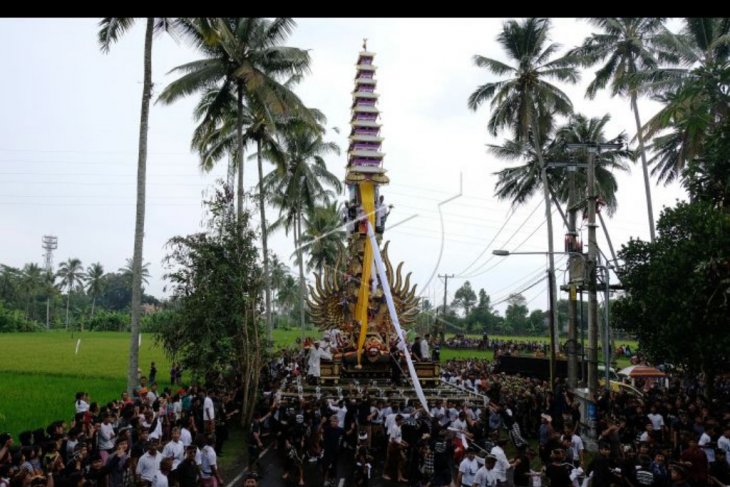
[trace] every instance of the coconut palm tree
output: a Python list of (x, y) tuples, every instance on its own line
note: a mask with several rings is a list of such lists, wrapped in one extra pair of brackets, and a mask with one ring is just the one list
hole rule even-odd
[(94, 316), (96, 298), (103, 290), (104, 282), (103, 277), (105, 273), (102, 265), (98, 262), (91, 265), (87, 268), (87, 288), (86, 290), (88, 295), (92, 296), (92, 302), (91, 317)]
[(288, 274), (289, 270), (285, 264), (280, 260), (276, 254), (271, 253), (270, 260), (271, 272), (270, 270), (271, 278), (271, 286), (273, 291), (278, 293), (278, 291), (284, 280)]
[[(292, 230), (296, 259), (299, 269), (300, 303), (300, 327), (304, 329), (306, 289), (304, 275), (301, 240), (302, 232), (302, 221), (304, 213), (312, 210), (320, 203), (327, 203), (336, 196), (329, 188), (333, 188), (337, 194), (342, 190), (341, 182), (335, 175), (328, 171), (324, 156), (331, 153), (339, 156), (340, 148), (333, 142), (327, 142), (323, 140), (324, 130), (321, 125), (314, 125), (303, 123), (296, 123), (283, 130), (281, 153), (285, 158), (284, 165), (286, 169), (272, 172), (267, 177), (264, 187), (268, 194), (270, 202), (279, 209), (279, 219), (271, 226), (272, 230), (283, 228), (287, 234)], [(325, 120), (320, 115), (319, 120)]]
[[(514, 206), (524, 203), (540, 189), (542, 185), (540, 164), (532, 144), (510, 140), (500, 145), (489, 145), (489, 152), (503, 159), (524, 161), (522, 165), (506, 168), (495, 173), (498, 177), (494, 193), (498, 198), (510, 200)], [(554, 136), (546, 141), (542, 149), (545, 159), (553, 161), (565, 161), (571, 158), (584, 161), (588, 154), (570, 153), (565, 149), (566, 144), (607, 143), (615, 143), (625, 139), (625, 134), (620, 134), (608, 140), (604, 133), (605, 127), (611, 117), (607, 114), (602, 117), (589, 118), (577, 113), (564, 125), (558, 128)], [(609, 214), (613, 214), (617, 206), (616, 194), (617, 184), (614, 172), (628, 170), (625, 160), (634, 158), (634, 154), (628, 149), (602, 151), (596, 159), (596, 180), (599, 198), (605, 203)], [(549, 186), (558, 200), (571, 206), (586, 199), (586, 176), (584, 172), (572, 172), (565, 168), (553, 168), (548, 173)], [(575, 188), (576, 193), (571, 199), (571, 188)]]
[(43, 271), (36, 263), (30, 263), (25, 265), (22, 271), (21, 285), (26, 301), (26, 319), (32, 319), (34, 303), (42, 287), (43, 279)]
[(72, 291), (82, 289), (83, 283), (85, 282), (86, 276), (83, 270), (82, 264), (80, 260), (76, 258), (69, 258), (66, 262), (59, 263), (59, 268), (57, 272), (57, 277), (61, 279), (59, 285), (62, 289), (66, 288), (67, 295), (66, 318), (66, 322), (65, 326), (68, 330), (69, 322), (69, 312), (70, 298)]
[(326, 266), (334, 267), (339, 254), (344, 251), (344, 242), (347, 234), (342, 227), (341, 214), (335, 202), (322, 206), (316, 207), (307, 211), (304, 216), (304, 221), (306, 229), (300, 238), (301, 246), (306, 249), (309, 254), (309, 258), (307, 262), (307, 271), (315, 270), (321, 274)]
[[(283, 81), (299, 76), (308, 71), (310, 59), (306, 50), (280, 45), (294, 28), (296, 22), (287, 18), (266, 19), (260, 18), (222, 18), (195, 22), (194, 35), (198, 47), (206, 57), (177, 67), (171, 71), (184, 73), (181, 77), (167, 86), (160, 96), (161, 102), (170, 103), (182, 96), (207, 89), (222, 82), (221, 97), (231, 88), (235, 89), (237, 100), (237, 124), (238, 190), (239, 221), (242, 214), (243, 182), (243, 115), (244, 99), (254, 117), (253, 135), (260, 156), (263, 145), (273, 138), (275, 117), (285, 115), (307, 116), (306, 110), (300, 100)], [(269, 281), (267, 231), (266, 227), (262, 164), (258, 159), (263, 262), (265, 286), (267, 323), (271, 331), (271, 292)]]
[(0, 264), (0, 300), (6, 303), (9, 303), (17, 300), (20, 290), (19, 290), (22, 273), (23, 272), (19, 269), (2, 264)]
[(290, 275), (286, 274), (277, 289), (276, 300), (278, 306), (280, 310), (284, 310), (285, 313), (290, 314), (291, 310), (300, 303), (300, 294), (299, 287), (296, 280)]
[(593, 99), (599, 90), (610, 87), (611, 96), (628, 96), (635, 120), (639, 150), (641, 156), (651, 242), (655, 240), (655, 231), (648, 166), (641, 121), (637, 101), (642, 85), (637, 74), (650, 72), (657, 69), (661, 61), (676, 62), (676, 57), (656, 44), (657, 35), (664, 30), (663, 19), (659, 18), (592, 18), (588, 22), (602, 30), (587, 38), (581, 46), (570, 51), (568, 56), (572, 56), (584, 66), (591, 66), (602, 63), (588, 87), (586, 93), (587, 98)]
[(579, 75), (569, 58), (551, 59), (560, 47), (556, 44), (547, 42), (550, 29), (550, 19), (530, 18), (520, 22), (512, 20), (505, 22), (497, 39), (514, 65), (477, 55), (473, 58), (476, 66), (486, 68), (491, 75), (503, 76), (508, 75), (507, 79), (485, 83), (469, 96), (468, 103), (469, 108), (476, 111), (483, 102), (491, 100), (492, 113), (488, 122), (488, 130), (494, 137), (503, 129), (509, 129), (517, 142), (531, 143), (540, 166), (548, 234), (548, 255), (551, 284), (551, 304), (554, 324), (557, 307), (555, 288), (552, 213), (546, 167), (542, 151), (543, 141), (554, 125), (555, 115), (567, 115), (573, 112), (573, 106), (567, 95), (547, 80), (554, 80), (573, 83), (577, 82)]
[[(136, 193), (137, 191), (133, 261), (131, 327), (129, 363), (127, 378), (127, 389), (130, 394), (137, 383), (139, 336), (142, 292), (141, 287), (141, 272), (143, 257), (144, 219), (145, 217), (147, 144), (149, 124), (149, 105), (152, 92), (152, 55), (153, 37), (155, 33), (177, 30), (189, 30), (188, 23), (180, 20), (165, 18), (146, 18), (143, 64), (143, 83), (138, 151)], [(112, 44), (117, 42), (135, 23), (136, 18), (104, 18), (100, 23), (98, 39), (102, 52), (108, 53)]]
[(171, 72), (182, 73), (181, 77), (171, 83), (164, 89), (159, 98), (163, 103), (171, 103), (183, 96), (217, 87), (218, 97), (211, 96), (208, 110), (213, 118), (229, 111), (231, 93), (235, 93), (237, 118), (236, 129), (236, 165), (238, 169), (238, 214), (240, 219), (243, 209), (243, 170), (245, 141), (243, 129), (246, 125), (245, 102), (251, 100), (268, 112), (268, 119), (273, 126), (272, 116), (286, 112), (299, 102), (298, 98), (279, 81), (282, 79), (305, 72), (309, 65), (309, 54), (303, 50), (279, 45), (294, 28), (296, 22), (287, 18), (268, 19), (258, 18), (217, 18), (206, 20), (198, 20), (193, 23), (195, 44), (204, 57), (174, 68)]
[[(132, 283), (133, 276), (134, 272), (133, 259), (126, 258), (124, 267), (119, 268), (118, 272), (121, 273), (128, 282)], [(146, 261), (141, 267), (141, 283), (145, 285), (149, 285), (149, 279), (151, 276), (149, 269), (150, 263)]]
[(668, 183), (681, 176), (687, 164), (703, 153), (709, 134), (715, 133), (715, 128), (730, 116), (730, 18), (687, 18), (681, 33), (675, 34), (666, 29), (658, 36), (657, 42), (677, 55), (682, 66), (677, 68), (664, 68), (656, 70), (650, 77), (648, 88), (652, 93), (658, 93), (657, 100), (664, 102), (664, 107), (643, 126), (643, 135), (646, 139), (653, 137), (651, 148), (655, 154), (648, 163), (653, 165), (652, 174), (658, 176), (659, 180)]
[[(240, 121), (236, 98), (231, 85), (223, 88), (216, 86), (206, 90), (194, 110), (194, 119), (200, 123), (195, 128), (191, 142), (191, 149), (200, 155), (200, 168), (206, 172), (210, 172), (215, 166), (218, 161), (227, 155), (229, 159), (229, 174), (240, 173), (242, 166), (237, 166), (239, 143), (237, 131), (240, 123), (242, 127), (242, 147), (244, 151), (251, 139), (249, 129), (252, 125), (253, 118), (247, 105), (243, 103)], [(243, 193), (243, 181), (241, 173), (239, 189), (238, 212), (242, 211)], [(232, 183), (230, 188), (231, 194), (235, 193)]]

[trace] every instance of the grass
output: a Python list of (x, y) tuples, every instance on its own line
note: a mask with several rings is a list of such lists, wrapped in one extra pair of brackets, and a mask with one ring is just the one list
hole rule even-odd
[[(61, 419), (70, 420), (74, 412), (74, 396), (77, 391), (89, 392), (92, 401), (104, 403), (116, 398), (125, 389), (128, 357), (129, 337), (128, 333), (106, 332), (86, 332), (82, 334), (62, 332), (0, 334), (0, 342), (3, 346), (0, 355), (0, 432), (7, 431), (15, 435), (22, 431), (45, 427), (53, 421)], [(158, 382), (162, 388), (168, 385), (170, 361), (155, 344), (152, 336), (144, 334), (140, 350), (139, 363), (144, 375), (148, 374), (150, 362), (155, 360), (158, 371)], [(442, 360), (457, 358), (479, 358), (492, 359), (492, 351), (441, 349)], [(274, 333), (274, 341), (277, 348), (294, 346), (302, 334), (299, 329), (287, 330), (276, 329)], [(547, 341), (547, 337), (507, 337), (495, 336), (491, 338), (519, 341)], [(306, 336), (315, 337), (322, 336), (319, 330), (306, 330)], [(618, 367), (628, 366), (628, 360), (618, 360)], [(635, 348), (636, 342), (623, 341), (619, 343), (629, 343)], [(76, 344), (80, 337), (81, 341), (76, 354)]]
[[(0, 341), (3, 346), (0, 358), (0, 431), (7, 431), (15, 435), (21, 431), (45, 427), (53, 421), (61, 419), (69, 420), (73, 417), (75, 394), (78, 390), (90, 393), (91, 401), (104, 403), (117, 398), (126, 386), (129, 339), (129, 334), (113, 332), (86, 332), (82, 334), (61, 332), (42, 333), (17, 333), (0, 335)], [(151, 361), (155, 361), (158, 372), (157, 381), (161, 387), (168, 385), (170, 362), (161, 349), (155, 345), (152, 335), (143, 335), (139, 356), (139, 363), (144, 375), (148, 374)], [(82, 339), (76, 355), (76, 346), (78, 338)]]
[[(458, 350), (441, 348), (441, 360), (458, 359), (493, 359), (493, 352), (481, 350)], [(301, 330), (285, 330), (277, 329), (273, 331), (274, 344), (278, 348), (293, 347), (296, 343), (296, 339), (302, 336)], [(534, 336), (514, 336), (490, 335), (490, 339), (518, 342), (538, 342), (547, 343), (550, 337)], [(636, 341), (626, 340), (618, 340), (615, 345), (623, 345), (630, 344), (632, 349), (636, 350), (638, 345)], [(619, 369), (626, 367), (630, 365), (629, 359), (621, 358), (617, 360), (617, 365)], [(319, 330), (306, 330), (306, 336), (315, 337), (320, 337), (322, 333)], [(481, 335), (467, 335), (471, 338), (481, 339)], [(602, 360), (601, 354), (598, 360)], [(447, 335), (447, 340), (450, 336), (451, 335)]]

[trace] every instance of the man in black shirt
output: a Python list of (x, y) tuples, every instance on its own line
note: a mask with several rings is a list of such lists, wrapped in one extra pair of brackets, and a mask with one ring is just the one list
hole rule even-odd
[(517, 450), (517, 458), (513, 461), (514, 471), (514, 485), (517, 487), (528, 487), (530, 484), (530, 479), (529, 475), (530, 469), (530, 461), (533, 456), (534, 458), (534, 451), (528, 449), (527, 445), (521, 445)]
[(266, 416), (262, 417), (260, 411), (255, 411), (253, 420), (250, 427), (249, 434), (248, 450), (249, 455), (248, 462), (248, 470), (253, 471), (256, 464), (257, 464), (260, 453), (263, 449), (263, 444), (261, 438), (261, 433), (262, 423), (266, 417), (267, 417), (272, 413), (268, 412)]
[(608, 443), (602, 442), (599, 446), (599, 454), (590, 464), (586, 473), (589, 475), (593, 474), (592, 487), (609, 487), (613, 483), (620, 483), (621, 479), (612, 471), (610, 459), (611, 448)]
[(196, 487), (198, 484), (200, 473), (199, 467), (195, 461), (196, 452), (197, 448), (193, 445), (187, 445), (185, 452), (185, 459), (180, 463), (175, 471), (175, 477), (181, 487)]
[(720, 446), (715, 448), (716, 461), (711, 464), (710, 469), (710, 475), (724, 485), (728, 485), (730, 482), (730, 466), (727, 462), (725, 456), (725, 452)]
[(323, 444), (324, 454), (322, 460), (322, 465), (324, 481), (326, 485), (330, 476), (336, 477), (337, 472), (337, 463), (341, 445), (341, 441), (344, 434), (344, 429), (338, 426), (337, 415), (332, 415), (328, 424), (323, 427)]

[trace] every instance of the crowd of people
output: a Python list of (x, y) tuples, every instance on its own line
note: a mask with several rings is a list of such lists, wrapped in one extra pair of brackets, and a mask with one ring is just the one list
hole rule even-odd
[(427, 410), (400, 397), (381, 398), (366, 386), (355, 392), (343, 390), (339, 399), (295, 397), (283, 407), (281, 391), (287, 391), (286, 383), (298, 369), (297, 354), (289, 354), (272, 366), (273, 381), (267, 388), (268, 410), (265, 423), (270, 427), (287, 470), (284, 480), (298, 486), (317, 474), (325, 485), (339, 477), (351, 478), (355, 485), (366, 485), (375, 476), (412, 485), (431, 486), (479, 486), (502, 487), (509, 484), (524, 487), (545, 483), (555, 487), (603, 486), (648, 487), (721, 486), (730, 484), (730, 402), (730, 382), (719, 379), (712, 402), (701, 393), (705, 385), (697, 378), (673, 377), (668, 388), (654, 387), (641, 397), (625, 392), (602, 392), (597, 399), (595, 434), (599, 452), (587, 455), (583, 439), (592, 433), (582, 427), (580, 402), (559, 379), (552, 389), (546, 381), (495, 373), (491, 362), (484, 360), (452, 360), (442, 364), (443, 381), (489, 398), (486, 407), (481, 400), (432, 400)]
[[(653, 387), (644, 396), (603, 392), (596, 399), (595, 437), (599, 453), (587, 454), (583, 439), (594, 433), (586, 428), (579, 401), (559, 378), (552, 388), (547, 381), (496, 373), (488, 360), (453, 360), (442, 363), (442, 378), (448, 385), (471, 392), (442, 399), (431, 397), (427, 409), (399, 394), (386, 397), (374, 387), (340, 388), (337, 394), (303, 394), (301, 380), (309, 365), (308, 351), (288, 350), (267, 364), (262, 374), (262, 394), (248, 429), (248, 471), (271, 477), (268, 485), (330, 485), (344, 477), (351, 486), (369, 486), (374, 478), (416, 486), (495, 487), (532, 487), (546, 483), (553, 487), (705, 487), (730, 485), (730, 381), (718, 378), (713, 399), (706, 398), (701, 378), (672, 376), (668, 388)], [(54, 421), (48, 427), (19, 435), (18, 442), (8, 434), (0, 434), (0, 487), (217, 487), (225, 481), (217, 465), (227, 434), (226, 420), (242, 409), (238, 380), (205, 382), (212, 387), (171, 387), (160, 390), (158, 384), (142, 377), (134, 393), (101, 405), (90, 401), (88, 393), (76, 393), (73, 421)], [(266, 447), (278, 455), (281, 473), (270, 469), (272, 452), (258, 464)], [(244, 486), (256, 485), (254, 476), (247, 475)]]
[[(228, 422), (240, 409), (241, 395), (237, 385), (239, 380), (209, 381), (211, 387), (177, 387), (179, 366), (174, 363), (171, 374), (172, 386), (160, 390), (156, 378), (156, 368), (153, 362), (150, 375), (141, 377), (131, 396), (124, 392), (119, 399), (102, 404), (91, 401), (88, 392), (77, 392), (73, 402), (73, 419), (67, 421), (60, 419), (43, 428), (20, 433), (17, 440), (7, 433), (0, 434), (0, 487), (216, 487), (224, 482), (216, 463), (228, 435)], [(252, 479), (244, 486), (251, 487), (257, 483)]]
[(444, 348), (457, 349), (464, 349), (487, 350), (489, 346), (489, 339), (486, 334), (481, 338), (475, 338), (464, 335), (455, 335), (445, 340), (443, 344)]

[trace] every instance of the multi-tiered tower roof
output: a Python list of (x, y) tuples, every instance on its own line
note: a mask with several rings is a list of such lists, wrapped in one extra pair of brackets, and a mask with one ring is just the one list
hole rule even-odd
[(384, 155), (381, 151), (383, 139), (380, 135), (379, 111), (377, 105), (379, 95), (375, 92), (377, 83), (375, 78), (376, 66), (373, 64), (375, 53), (367, 51), (365, 43), (360, 53), (356, 65), (355, 88), (352, 94), (352, 105), (351, 128), (349, 140), (347, 173), (346, 178), (346, 183), (357, 183), (367, 178), (376, 183), (387, 183), (388, 179), (383, 168), (383, 159)]

